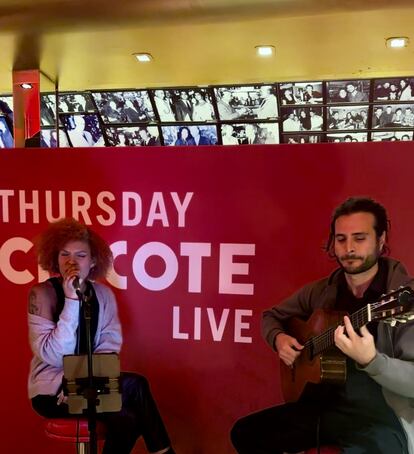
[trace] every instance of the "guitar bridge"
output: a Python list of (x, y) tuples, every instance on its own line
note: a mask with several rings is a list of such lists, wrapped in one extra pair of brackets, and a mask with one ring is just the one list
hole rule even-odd
[(346, 380), (346, 375), (347, 371), (346, 364), (346, 358), (334, 353), (330, 354), (326, 352), (320, 356), (320, 375), (321, 382), (325, 383), (334, 384), (344, 384)]

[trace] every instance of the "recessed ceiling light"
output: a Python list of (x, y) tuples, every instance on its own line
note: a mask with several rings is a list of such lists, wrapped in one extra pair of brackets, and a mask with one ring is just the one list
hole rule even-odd
[(133, 54), (138, 61), (141, 62), (149, 62), (153, 60), (153, 58), (151, 54), (147, 53), (136, 53), (134, 54)]
[(386, 39), (386, 43), (387, 47), (392, 48), (402, 48), (407, 46), (408, 45), (409, 39), (406, 37), (391, 37)]
[(263, 57), (269, 57), (273, 55), (275, 51), (275, 47), (271, 45), (262, 45), (258, 46), (255, 46), (256, 52), (258, 56)]
[(24, 83), (20, 84), (21, 88), (26, 89), (31, 89), (32, 87), (33, 86), (29, 83)]

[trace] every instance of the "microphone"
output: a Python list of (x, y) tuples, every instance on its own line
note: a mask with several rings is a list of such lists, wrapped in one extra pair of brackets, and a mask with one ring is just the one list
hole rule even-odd
[(80, 291), (80, 278), (77, 276), (76, 276), (72, 283), (73, 286), (76, 292), (79, 291)]

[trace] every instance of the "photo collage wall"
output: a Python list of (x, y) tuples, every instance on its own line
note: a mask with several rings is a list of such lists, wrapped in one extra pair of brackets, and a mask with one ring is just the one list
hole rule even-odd
[[(349, 142), (413, 140), (414, 126), (414, 77), (277, 83), (271, 84), (233, 85), (222, 86), (116, 90), (58, 93), (59, 147), (126, 146), (157, 146), (275, 144), (281, 143), (292, 144), (330, 142)], [(57, 147), (56, 114), (55, 93), (43, 93), (41, 97), (41, 147)], [(11, 95), (2, 95), (0, 99), (0, 149), (13, 147), (12, 130), (13, 108)]]

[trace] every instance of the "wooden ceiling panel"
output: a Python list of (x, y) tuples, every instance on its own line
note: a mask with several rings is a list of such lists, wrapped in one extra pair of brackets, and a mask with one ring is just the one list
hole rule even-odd
[[(413, 75), (414, 11), (413, 1), (395, 0), (392, 10), (386, 1), (282, 0), (122, 0), (117, 8), (112, 0), (44, 0), (35, 2), (28, 0), (0, 0), (1, 55), (3, 63), (0, 67), (0, 92), (11, 91), (11, 70), (15, 64), (22, 69), (39, 61), (41, 70), (53, 79), (59, 78), (60, 90), (71, 90), (213, 84), (270, 81), (323, 79), (396, 75)], [(405, 34), (413, 39), (413, 45), (398, 51), (385, 48), (385, 37)], [(254, 53), (254, 45), (271, 44), (276, 47), (276, 57), (268, 59), (258, 59)], [(138, 64), (131, 55), (140, 51), (152, 53), (154, 61), (148, 64)], [(53, 90), (53, 84), (43, 77), (42, 90)]]

